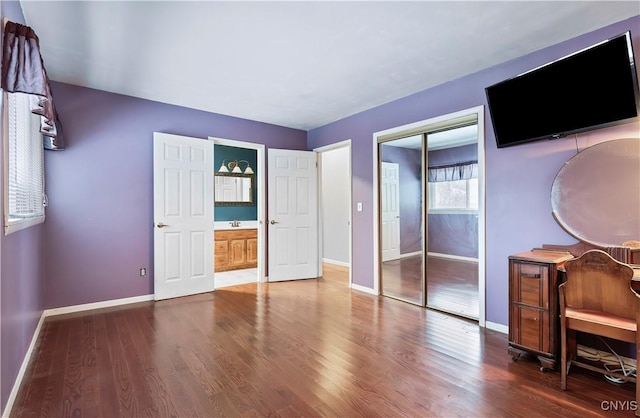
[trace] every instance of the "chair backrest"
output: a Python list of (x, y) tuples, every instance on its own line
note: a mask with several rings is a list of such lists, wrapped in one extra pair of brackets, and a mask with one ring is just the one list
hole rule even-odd
[(563, 286), (564, 290), (564, 303), (566, 307), (604, 312), (629, 319), (635, 319), (637, 299), (630, 287), (632, 277), (634, 273), (632, 268), (625, 264), (618, 262), (605, 252), (600, 250), (592, 250), (584, 253), (581, 257), (569, 260), (565, 263), (566, 282)]

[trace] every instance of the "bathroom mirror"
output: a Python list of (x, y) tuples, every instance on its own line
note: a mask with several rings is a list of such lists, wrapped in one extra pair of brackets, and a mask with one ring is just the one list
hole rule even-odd
[(215, 206), (250, 206), (254, 205), (254, 174), (232, 173), (215, 173), (214, 196), (214, 200)]
[(601, 247), (618, 246), (627, 241), (640, 240), (640, 138), (624, 138), (601, 143), (590, 147), (580, 152), (565, 163), (556, 176), (552, 186), (551, 197), (553, 216), (566, 231), (578, 240)]

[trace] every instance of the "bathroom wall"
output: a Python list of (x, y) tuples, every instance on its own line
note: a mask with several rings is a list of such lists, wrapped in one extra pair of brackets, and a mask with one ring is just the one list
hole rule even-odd
[[(227, 165), (229, 161), (238, 161), (243, 160), (247, 161), (255, 173), (257, 165), (257, 151), (254, 149), (241, 148), (215, 144), (214, 147), (214, 155), (215, 171), (218, 171), (225, 160)], [(215, 206), (214, 211), (214, 221), (228, 221), (237, 220), (241, 221), (250, 220), (257, 220), (257, 203), (250, 206), (243, 205), (221, 206)], [(254, 175), (253, 202), (257, 202), (258, 176), (257, 171)], [(245, 170), (245, 165), (241, 164), (241, 169)]]

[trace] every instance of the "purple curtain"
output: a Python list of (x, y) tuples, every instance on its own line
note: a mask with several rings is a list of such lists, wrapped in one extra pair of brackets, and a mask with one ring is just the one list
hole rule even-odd
[(437, 166), (428, 168), (428, 182), (440, 182), (462, 180), (467, 180), (473, 178), (477, 178), (478, 174), (478, 165), (476, 161), (466, 162)]
[(38, 37), (31, 28), (11, 21), (7, 21), (4, 30), (3, 51), (1, 81), (1, 88), (10, 93), (18, 92), (32, 95), (31, 106), (32, 112), (41, 116), (41, 132), (43, 136), (43, 141), (45, 149), (61, 150), (65, 148), (60, 124), (55, 109), (46, 72), (40, 52)]

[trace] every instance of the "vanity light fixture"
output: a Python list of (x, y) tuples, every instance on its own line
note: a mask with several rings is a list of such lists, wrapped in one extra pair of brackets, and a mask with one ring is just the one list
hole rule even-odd
[(254, 172), (250, 166), (248, 161), (244, 160), (240, 160), (238, 163), (238, 167), (240, 163), (246, 163), (246, 166), (243, 172), (245, 173), (243, 174), (253, 174)]
[(229, 171), (226, 165), (225, 164), (226, 160), (223, 160), (222, 164), (218, 172), (224, 173), (228, 173)]
[[(217, 172), (224, 173), (235, 173), (254, 174), (254, 172), (250, 166), (248, 161), (244, 160), (237, 161), (237, 160), (227, 162), (227, 160), (224, 160), (221, 166)], [(247, 165), (243, 171), (240, 167), (240, 163), (244, 163)]]

